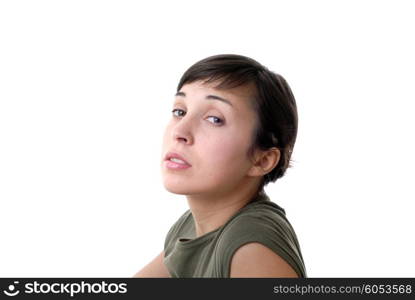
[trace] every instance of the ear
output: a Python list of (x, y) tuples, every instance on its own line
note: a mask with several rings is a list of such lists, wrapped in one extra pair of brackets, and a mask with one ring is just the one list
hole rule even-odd
[(280, 159), (281, 154), (279, 149), (275, 147), (274, 147), (272, 148), (271, 148), (266, 151), (258, 151), (256, 154), (254, 162), (251, 168), (248, 172), (247, 176), (254, 176), (252, 177), (262, 176), (272, 171), (274, 168), (278, 163)]

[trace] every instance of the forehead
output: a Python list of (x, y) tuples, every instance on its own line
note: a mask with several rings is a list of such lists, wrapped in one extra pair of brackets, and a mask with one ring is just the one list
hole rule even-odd
[(205, 97), (208, 95), (218, 96), (227, 100), (231, 103), (234, 108), (241, 107), (253, 107), (253, 103), (255, 95), (255, 85), (251, 83), (232, 88), (221, 89), (215, 88), (220, 82), (213, 82), (207, 83), (201, 80), (190, 83), (184, 84), (180, 90), (180, 92), (184, 92), (186, 96), (201, 97)]

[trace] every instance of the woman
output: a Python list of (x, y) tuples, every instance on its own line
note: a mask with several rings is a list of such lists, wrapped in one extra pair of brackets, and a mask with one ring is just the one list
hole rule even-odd
[(294, 97), (284, 78), (268, 69), (254, 60), (245, 56), (229, 54), (211, 56), (196, 63), (184, 73), (178, 85), (170, 121), (167, 126), (163, 140), (161, 167), (164, 187), (171, 193), (186, 195), (189, 208), (171, 227), (166, 237), (164, 249), (158, 256), (134, 276), (138, 277), (306, 277), (306, 271), (297, 237), (282, 208), (270, 200), (264, 190), (264, 186), (282, 177), (288, 167), (297, 134), (297, 111)]

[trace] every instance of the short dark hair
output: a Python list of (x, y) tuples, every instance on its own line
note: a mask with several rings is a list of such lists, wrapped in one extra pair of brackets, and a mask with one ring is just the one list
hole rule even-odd
[(258, 188), (258, 192), (263, 191), (263, 187), (270, 182), (274, 182), (285, 174), (286, 169), (292, 167), (290, 160), (297, 134), (298, 122), (298, 117), (296, 103), (294, 96), (286, 80), (280, 75), (272, 71), (253, 59), (245, 56), (233, 54), (221, 54), (208, 57), (197, 62), (188, 68), (182, 76), (177, 87), (178, 92), (183, 85), (201, 80), (205, 83), (216, 82), (220, 83), (214, 87), (218, 89), (229, 89), (240, 86), (253, 83), (257, 89), (253, 92), (254, 96), (253, 103), (254, 110), (257, 112), (258, 120), (253, 132), (252, 142), (247, 153), (249, 157), (252, 157), (256, 149), (267, 150), (273, 147), (278, 148), (281, 154), (279, 162), (272, 171), (263, 176), (262, 180)]

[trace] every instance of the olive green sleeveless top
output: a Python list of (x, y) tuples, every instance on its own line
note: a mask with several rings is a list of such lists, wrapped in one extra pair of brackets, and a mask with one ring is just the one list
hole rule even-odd
[(270, 200), (265, 193), (260, 193), (249, 203), (235, 214), (222, 226), (201, 236), (196, 237), (195, 223), (190, 209), (185, 212), (173, 225), (168, 232), (165, 240), (164, 251), (164, 262), (172, 278), (192, 278), (197, 277), (220, 278), (230, 278), (230, 265), (233, 254), (241, 246), (250, 242), (257, 242), (266, 246), (282, 258), (295, 270), (299, 277), (307, 277), (304, 263), (299, 244), (294, 230), (285, 215), (285, 210)]

